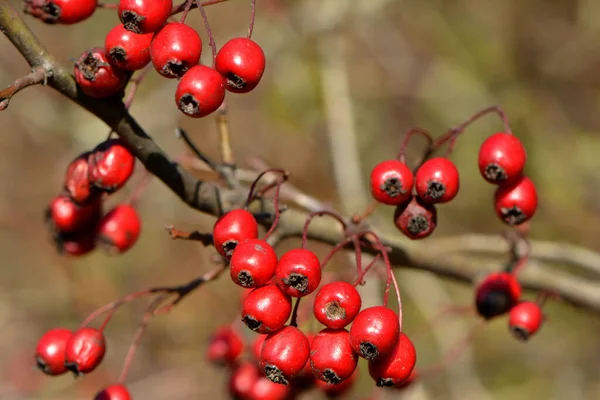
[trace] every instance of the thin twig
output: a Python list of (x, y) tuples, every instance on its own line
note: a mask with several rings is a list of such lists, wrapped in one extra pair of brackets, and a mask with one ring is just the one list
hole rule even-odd
[(45, 85), (48, 79), (51, 75), (44, 67), (34, 67), (30, 73), (18, 79), (10, 86), (0, 92), (0, 111), (5, 110), (8, 106), (12, 97), (20, 91), (30, 86), (40, 84)]

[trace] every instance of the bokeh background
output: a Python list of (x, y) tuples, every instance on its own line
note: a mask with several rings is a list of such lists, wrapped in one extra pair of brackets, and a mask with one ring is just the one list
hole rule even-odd
[[(357, 212), (369, 202), (364, 193), (370, 169), (378, 160), (395, 156), (405, 130), (414, 125), (440, 134), (485, 106), (500, 104), (507, 113), (514, 131), (525, 143), (529, 157), (527, 171), (537, 184), (542, 204), (531, 226), (531, 237), (577, 244), (600, 251), (600, 180), (598, 154), (600, 150), (600, 53), (598, 49), (600, 2), (576, 0), (435, 1), (411, 0), (259, 0), (254, 38), (267, 53), (267, 69), (261, 85), (249, 95), (228, 95), (234, 152), (242, 167), (258, 160), (291, 171), (291, 182), (302, 190), (347, 212)], [(34, 344), (45, 330), (58, 326), (75, 327), (90, 311), (124, 294), (150, 286), (182, 283), (210, 268), (211, 251), (193, 243), (170, 241), (162, 227), (168, 223), (184, 229), (210, 230), (214, 219), (190, 210), (154, 179), (138, 204), (144, 226), (139, 243), (125, 255), (113, 258), (99, 251), (77, 260), (56, 255), (43, 222), (44, 207), (60, 189), (65, 167), (72, 158), (106, 138), (107, 127), (48, 88), (34, 87), (18, 94), (0, 115), (0, 255), (0, 399), (90, 399), (98, 389), (115, 380), (146, 303), (142, 300), (122, 308), (106, 330), (109, 351), (103, 365), (92, 374), (76, 381), (67, 375), (53, 380), (32, 369)], [(550, 320), (528, 344), (518, 343), (509, 335), (504, 318), (487, 325), (443, 371), (404, 391), (385, 395), (393, 399), (600, 399), (600, 322), (598, 317), (551, 300), (545, 308)], [(216, 327), (238, 319), (239, 290), (224, 277), (193, 294), (169, 315), (152, 320), (127, 380), (136, 399), (226, 399), (226, 372), (205, 362), (205, 344)], [(421, 368), (437, 362), (479, 323), (473, 316), (449, 318), (432, 327), (435, 316), (444, 306), (472, 304), (473, 287), (451, 283), (421, 272), (401, 270), (398, 274), (404, 292), (407, 332), (414, 335)], [(464, 233), (498, 233), (503, 229), (493, 214), (491, 199), (494, 189), (480, 178), (476, 167), (477, 148), (485, 137), (502, 127), (493, 115), (473, 125), (460, 140), (452, 157), (461, 171), (461, 193), (453, 203), (439, 208), (440, 224), (432, 239)], [(176, 83), (151, 73), (141, 87), (131, 113), (169, 154), (177, 158), (187, 151), (174, 134), (175, 126), (184, 126), (207, 153), (219, 157), (215, 119), (191, 120), (182, 116), (173, 103)], [(92, 19), (75, 26), (46, 26), (28, 16), (27, 21), (52, 53), (67, 65), (88, 47), (103, 45), (105, 35), (118, 21), (115, 11), (98, 10)], [(246, 34), (250, 1), (232, 1), (207, 8), (217, 43)], [(6, 86), (29, 70), (26, 64), (5, 38), (0, 38), (0, 85)], [(108, 200), (107, 208), (125, 199), (144, 174), (140, 164), (129, 186)], [(199, 12), (192, 11), (187, 21), (200, 32), (205, 42), (204, 62), (211, 58)], [(364, 375), (347, 399), (370, 396), (373, 385)], [(380, 209), (373, 219), (389, 230), (391, 210)], [(346, 257), (336, 257), (334, 269), (352, 268)], [(421, 145), (417, 139), (410, 152), (416, 157)], [(279, 250), (298, 244), (286, 241)], [(321, 256), (328, 249), (315, 246)], [(320, 398), (319, 392), (305, 398)]]

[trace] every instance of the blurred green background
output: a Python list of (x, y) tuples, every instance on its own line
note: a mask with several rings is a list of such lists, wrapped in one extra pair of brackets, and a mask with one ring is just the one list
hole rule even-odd
[[(514, 131), (529, 149), (527, 172), (538, 185), (541, 205), (530, 229), (534, 238), (570, 242), (600, 251), (600, 180), (598, 154), (600, 147), (600, 51), (600, 2), (576, 0), (437, 1), (409, 0), (259, 0), (254, 38), (267, 54), (267, 69), (260, 86), (248, 95), (228, 95), (234, 152), (243, 167), (252, 157), (291, 171), (291, 182), (303, 191), (352, 212), (367, 204), (354, 189), (366, 185), (370, 168), (380, 160), (395, 156), (405, 130), (415, 125), (439, 134), (482, 108), (496, 104), (505, 108)], [(43, 212), (50, 199), (59, 192), (68, 161), (107, 137), (107, 127), (48, 88), (34, 87), (18, 94), (1, 114), (0, 162), (0, 220), (0, 399), (90, 399), (98, 389), (114, 381), (145, 306), (143, 300), (122, 308), (106, 330), (109, 351), (101, 368), (76, 382), (69, 375), (50, 380), (32, 369), (34, 344), (44, 331), (55, 326), (75, 327), (90, 311), (124, 294), (151, 286), (182, 283), (208, 269), (211, 251), (193, 243), (170, 241), (162, 227), (168, 223), (183, 229), (209, 231), (215, 219), (191, 211), (155, 179), (139, 203), (144, 225), (139, 243), (124, 256), (111, 257), (99, 251), (77, 260), (57, 256), (43, 222)], [(527, 344), (518, 343), (508, 334), (505, 318), (486, 326), (463, 355), (453, 360), (444, 371), (405, 391), (385, 395), (391, 398), (422, 399), (600, 399), (600, 324), (597, 316), (551, 301), (546, 309), (550, 322)], [(225, 276), (189, 297), (169, 315), (152, 320), (127, 380), (136, 399), (226, 399), (226, 373), (205, 361), (204, 346), (214, 328), (238, 319), (238, 290)], [(474, 317), (450, 318), (432, 328), (435, 334), (420, 335), (443, 306), (471, 304), (473, 289), (411, 270), (398, 273), (405, 294), (406, 332), (414, 335), (421, 368), (435, 362), (478, 323)], [(498, 118), (488, 117), (469, 128), (452, 155), (461, 173), (461, 192), (455, 202), (439, 208), (439, 226), (432, 238), (469, 232), (496, 233), (502, 229), (491, 208), (492, 187), (481, 180), (476, 167), (477, 150), (484, 137), (502, 128)], [(204, 150), (218, 158), (215, 118), (185, 119), (174, 105), (175, 82), (151, 73), (141, 87), (131, 113), (169, 154), (176, 158), (187, 151), (173, 133), (177, 124), (185, 127)], [(67, 65), (88, 47), (103, 45), (105, 35), (118, 21), (115, 11), (98, 10), (91, 19), (75, 26), (46, 26), (30, 17), (25, 17), (50, 51)], [(250, 2), (235, 0), (207, 8), (218, 45), (247, 31)], [(4, 37), (0, 41), (0, 85), (5, 87), (29, 68)], [(349, 158), (348, 175), (356, 168), (361, 178), (351, 188), (330, 155), (332, 149)], [(357, 143), (360, 160), (330, 144), (331, 130), (337, 126), (348, 138), (335, 143)], [(199, 12), (192, 11), (187, 22), (198, 29), (205, 43), (204, 62), (211, 56)], [(127, 188), (109, 199), (107, 207), (125, 199), (142, 175), (141, 165)], [(370, 395), (373, 384), (364, 376), (347, 399)], [(380, 209), (374, 219), (389, 226), (391, 210)], [(337, 268), (351, 268), (344, 257), (337, 257)], [(417, 157), (420, 145), (416, 139), (412, 154)], [(286, 242), (280, 250), (298, 243)], [(328, 250), (317, 246), (320, 256)]]

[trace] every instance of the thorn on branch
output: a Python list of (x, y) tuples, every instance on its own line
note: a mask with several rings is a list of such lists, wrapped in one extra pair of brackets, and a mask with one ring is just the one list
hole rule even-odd
[(1, 91), (0, 92), (0, 111), (5, 110), (8, 106), (11, 99), (18, 92), (30, 86), (39, 84), (43, 85), (47, 85), (47, 79), (51, 77), (52, 75), (51, 71), (48, 71), (42, 67), (34, 67), (32, 72), (25, 76), (16, 80), (14, 84)]
[(172, 225), (166, 225), (165, 228), (169, 234), (172, 239), (179, 239), (197, 241), (201, 242), (204, 246), (208, 246), (213, 244), (213, 238), (212, 234), (204, 233), (198, 231), (186, 232), (177, 229)]

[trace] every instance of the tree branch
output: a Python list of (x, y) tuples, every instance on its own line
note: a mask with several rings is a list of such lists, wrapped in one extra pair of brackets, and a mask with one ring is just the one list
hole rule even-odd
[[(225, 209), (243, 204), (246, 195), (240, 189), (230, 190), (216, 187), (211, 184), (196, 179), (167, 155), (137, 123), (128, 112), (120, 98), (114, 98), (99, 100), (91, 98), (79, 91), (70, 71), (65, 68), (44, 48), (9, 2), (0, 1), (0, 29), (34, 69), (40, 67), (48, 74), (48, 85), (93, 114), (113, 129), (148, 170), (165, 184), (185, 203), (201, 212), (217, 215), (219, 208), (219, 197)], [(395, 265), (428, 271), (444, 277), (463, 282), (473, 282), (483, 273), (499, 268), (498, 264), (483, 264), (478, 259), (449, 253), (447, 248), (439, 251), (429, 242), (414, 242), (382, 235), (383, 243), (390, 248), (390, 261)], [(564, 301), (587, 310), (600, 313), (600, 284), (553, 269), (540, 261), (553, 261), (564, 262), (567, 255), (563, 250), (553, 254), (547, 251), (544, 255), (537, 253), (534, 241), (531, 262), (519, 277), (525, 288), (552, 292), (562, 297)], [(343, 233), (336, 224), (322, 218), (313, 220), (308, 233), (310, 239), (333, 245), (343, 240)], [(301, 237), (307, 213), (291, 209), (282, 214), (278, 229), (282, 238)], [(599, 271), (600, 263), (593, 262), (579, 263), (588, 270)], [(272, 205), (263, 205), (267, 207), (260, 212), (274, 212)], [(596, 254), (594, 260), (600, 259)], [(258, 210), (259, 204), (254, 206)]]

